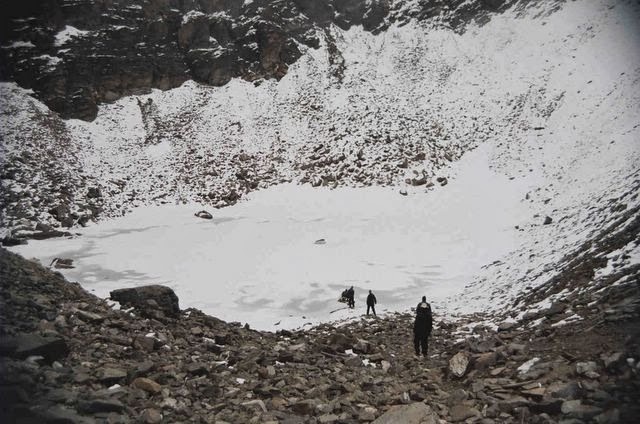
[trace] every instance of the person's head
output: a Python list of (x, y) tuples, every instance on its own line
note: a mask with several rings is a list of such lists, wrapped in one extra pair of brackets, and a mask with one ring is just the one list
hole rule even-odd
[(422, 298), (422, 302), (426, 302), (426, 296), (423, 296)]
[(372, 292), (372, 290), (369, 290), (370, 295)]

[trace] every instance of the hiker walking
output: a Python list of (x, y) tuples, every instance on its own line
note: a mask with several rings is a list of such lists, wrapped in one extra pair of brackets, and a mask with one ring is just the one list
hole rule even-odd
[(350, 308), (354, 308), (355, 304), (354, 297), (354, 290), (352, 285), (347, 291), (347, 303), (349, 307)]
[(367, 311), (366, 315), (368, 316), (369, 314), (369, 310), (371, 309), (373, 313), (374, 316), (376, 316), (375, 305), (377, 302), (377, 300), (375, 296), (370, 289), (368, 294), (366, 302), (367, 302)]
[(432, 328), (432, 314), (430, 305), (426, 301), (426, 296), (422, 296), (422, 301), (416, 306), (416, 315), (414, 325), (414, 343), (415, 353), (418, 357), (421, 354), (426, 357), (428, 349), (428, 341)]

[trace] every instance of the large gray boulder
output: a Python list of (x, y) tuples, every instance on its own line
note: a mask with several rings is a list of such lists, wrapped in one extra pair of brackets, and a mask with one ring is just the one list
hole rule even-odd
[(110, 292), (111, 299), (117, 301), (122, 305), (126, 307), (133, 307), (138, 310), (144, 315), (156, 318), (159, 312), (168, 317), (176, 317), (180, 314), (179, 300), (176, 294), (171, 288), (160, 285), (149, 285), (138, 287), (114, 290)]

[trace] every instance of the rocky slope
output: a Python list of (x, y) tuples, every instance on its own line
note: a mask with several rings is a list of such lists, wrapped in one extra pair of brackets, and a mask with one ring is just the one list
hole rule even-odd
[[(233, 29), (252, 31), (255, 23), (272, 20), (253, 16), (275, 12), (257, 1), (240, 7), (234, 2), (172, 8), (170, 3), (152, 8), (153, 2), (106, 11), (108, 4), (65, 3), (58, 13), (54, 2), (36, 14), (47, 2), (14, 13), (2, 53), (7, 55), (7, 78), (21, 83), (0, 83), (2, 181), (0, 185), (1, 225), (12, 244), (26, 237), (47, 238), (102, 218), (120, 216), (140, 205), (180, 202), (198, 202), (220, 207), (233, 204), (250, 191), (287, 181), (329, 186), (392, 185), (419, 192), (447, 183), (449, 164), (470, 149), (491, 140), (502, 145), (507, 164), (499, 166), (515, 177), (542, 166), (526, 157), (538, 147), (578, 140), (591, 140), (593, 131), (574, 117), (590, 116), (592, 124), (604, 120), (614, 138), (635, 136), (636, 72), (633, 35), (624, 29), (639, 13), (633, 2), (604, 0), (594, 3), (521, 3), (467, 2), (446, 6), (439, 2), (390, 2), (380, 27), (363, 23), (359, 8), (335, 9), (322, 19), (320, 11), (297, 2), (280, 4), (283, 15), (274, 14), (273, 20), (292, 19), (299, 24), (283, 43), (294, 46), (298, 56), (279, 81), (249, 78), (243, 71), (228, 71), (229, 83), (217, 89), (194, 81), (204, 81), (191, 73), (176, 78), (177, 89), (140, 94), (138, 83), (99, 82), (120, 76), (65, 68), (89, 64), (86, 49), (107, 49), (94, 55), (103, 61), (141, 61), (146, 64), (178, 54), (145, 48), (168, 48), (163, 43), (144, 42), (141, 53), (124, 54), (122, 41), (108, 31), (142, 31), (161, 13), (192, 17), (206, 28), (216, 28), (216, 19), (231, 19)], [(57, 48), (73, 58), (56, 61), (63, 78), (73, 78), (55, 92), (21, 82), (19, 68), (37, 69), (30, 58), (55, 57)], [(93, 123), (62, 119), (49, 99), (50, 95), (71, 103), (64, 108), (81, 111), (84, 91), (115, 100), (125, 93), (139, 93), (101, 106)], [(604, 56), (612, 67), (589, 79), (584, 77)], [(234, 62), (233, 66), (259, 67), (259, 56)], [(241, 58), (244, 47), (229, 46), (229, 53)], [(41, 45), (31, 40), (31, 31), (44, 37)], [(361, 7), (373, 7), (378, 2), (353, 2)], [(105, 32), (104, 43), (96, 43), (94, 35)], [(617, 50), (628, 60), (618, 66)], [(240, 35), (227, 36), (229, 40), (249, 41)], [(537, 46), (530, 43), (531, 33), (541, 41)], [(87, 33), (61, 29), (67, 24)], [(626, 40), (613, 51), (612, 40)], [(208, 52), (215, 47), (185, 49)], [(573, 121), (573, 132), (561, 128)], [(55, 34), (65, 43), (56, 48)], [(312, 32), (317, 43), (305, 39)], [(225, 13), (216, 10), (237, 5)], [(222, 37), (209, 32), (211, 41)], [(135, 80), (152, 81), (149, 75)], [(296, 15), (307, 7), (314, 10)], [(173, 79), (162, 73), (162, 81)]]
[(379, 33), (395, 23), (405, 23), (412, 19), (433, 21), (462, 31), (466, 23), (473, 20), (487, 21), (491, 12), (503, 10), (515, 2), (502, 0), (480, 1), (457, 1), (321, 0), (273, 0), (127, 1), (75, 1), (49, 0), (23, 2), (6, 6), (1, 20), (0, 79), (15, 81), (25, 88), (31, 88), (46, 105), (66, 118), (72, 117), (91, 120), (96, 117), (99, 103), (113, 101), (126, 95), (148, 92), (150, 88), (171, 89), (190, 79), (207, 84), (224, 85), (237, 76), (252, 81), (267, 78), (280, 79), (302, 54), (300, 46), (318, 47), (321, 41), (331, 42), (330, 26), (346, 29), (361, 24), (364, 30)]
[[(218, 422), (345, 423), (367, 422), (600, 423), (633, 422), (638, 413), (640, 341), (640, 301), (637, 283), (613, 288), (586, 308), (579, 297), (555, 304), (538, 314), (541, 319), (533, 326), (529, 317), (518, 322), (501, 322), (498, 327), (482, 323), (500, 322), (501, 316), (473, 315), (456, 317), (454, 321), (437, 317), (428, 358), (415, 358), (411, 347), (411, 313), (399, 313), (380, 318), (363, 317), (351, 323), (325, 324), (307, 331), (256, 332), (238, 323), (226, 323), (192, 309), (173, 314), (177, 299), (148, 295), (136, 309), (118, 310), (47, 269), (1, 249), (0, 254), (0, 287), (2, 419), (8, 422)], [(583, 321), (567, 320), (569, 309), (582, 311)]]

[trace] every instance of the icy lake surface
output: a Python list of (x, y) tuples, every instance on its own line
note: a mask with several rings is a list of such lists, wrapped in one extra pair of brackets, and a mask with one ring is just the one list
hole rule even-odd
[[(522, 200), (526, 191), (522, 179), (516, 182), (489, 170), (486, 149), (481, 148), (466, 155), (453, 171), (459, 170), (446, 187), (436, 187), (430, 191), (420, 188), (403, 197), (396, 188), (382, 187), (333, 190), (288, 184), (251, 194), (247, 200), (228, 208), (213, 211), (214, 219), (207, 220), (194, 217), (201, 205), (170, 205), (140, 208), (122, 218), (100, 223), (83, 230), (81, 237), (34, 242), (12, 249), (29, 258), (34, 256), (47, 266), (54, 257), (72, 258), (77, 268), (62, 271), (69, 280), (78, 282), (98, 296), (107, 297), (111, 289), (157, 283), (171, 286), (178, 293), (181, 308), (194, 307), (228, 321), (248, 322), (252, 328), (273, 330), (356, 316), (365, 312), (364, 300), (370, 288), (378, 298), (378, 312), (407, 310), (425, 294), (437, 309), (444, 307), (443, 300), (463, 287), (481, 267), (496, 260), (517, 246), (519, 233), (513, 228), (527, 212)], [(356, 293), (356, 310), (345, 310), (337, 300), (340, 292), (352, 284)], [(314, 243), (324, 238), (325, 244)]]

